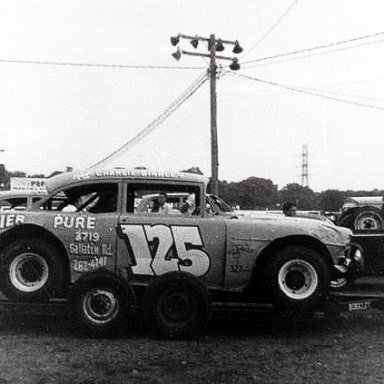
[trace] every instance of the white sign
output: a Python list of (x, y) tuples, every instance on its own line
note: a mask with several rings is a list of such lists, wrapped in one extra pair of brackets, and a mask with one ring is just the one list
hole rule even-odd
[(45, 179), (41, 178), (37, 178), (17, 177), (11, 177), (10, 180), (10, 189), (14, 191), (46, 191), (45, 183)]

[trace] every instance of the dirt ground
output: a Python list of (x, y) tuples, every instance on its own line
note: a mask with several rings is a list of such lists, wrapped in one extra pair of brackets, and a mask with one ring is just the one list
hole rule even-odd
[(158, 383), (192, 384), (203, 383), (378, 383), (384, 383), (384, 312), (374, 310), (336, 315), (322, 319), (293, 317), (281, 318), (236, 312), (215, 314), (203, 339), (192, 341), (168, 341), (151, 339), (141, 330), (117, 339), (91, 339), (74, 335), (68, 328), (67, 320), (62, 316), (19, 316), (14, 310), (3, 314), (0, 320), (0, 384), (9, 383), (15, 384), (22, 383), (40, 384), (51, 383), (69, 384)]

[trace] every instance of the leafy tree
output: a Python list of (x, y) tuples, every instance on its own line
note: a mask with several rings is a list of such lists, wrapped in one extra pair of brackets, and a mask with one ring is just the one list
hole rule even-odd
[(26, 173), (21, 171), (13, 171), (9, 172), (10, 177), (26, 177)]
[(344, 192), (337, 190), (327, 190), (320, 193), (319, 194), (317, 200), (317, 205), (321, 210), (328, 211), (339, 211), (344, 201), (346, 196), (345, 192)]
[(186, 170), (182, 170), (181, 172), (192, 173), (196, 174), (203, 175), (203, 173), (200, 169), (199, 167), (192, 167)]
[(273, 184), (271, 180), (257, 177), (251, 177), (237, 183), (226, 183), (226, 182), (219, 184), (220, 191), (220, 195), (233, 206), (239, 205), (241, 209), (265, 209), (274, 207), (278, 200), (277, 187)]
[(292, 202), (296, 204), (299, 209), (309, 210), (314, 208), (316, 204), (316, 194), (308, 187), (304, 187), (297, 183), (288, 184), (281, 190), (279, 192), (280, 203), (282, 204), (286, 202)]

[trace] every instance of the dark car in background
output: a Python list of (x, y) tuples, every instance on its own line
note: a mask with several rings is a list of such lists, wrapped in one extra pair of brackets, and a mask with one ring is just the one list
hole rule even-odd
[(383, 209), (384, 201), (382, 196), (364, 196), (360, 197), (350, 197), (345, 200), (342, 207), (341, 212), (336, 221), (336, 225), (346, 227), (354, 231), (377, 231), (384, 230), (384, 214)]

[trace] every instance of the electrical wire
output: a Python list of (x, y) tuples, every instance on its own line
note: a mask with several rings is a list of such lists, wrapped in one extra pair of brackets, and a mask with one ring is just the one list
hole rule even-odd
[(137, 134), (130, 140), (109, 155), (105, 157), (88, 168), (88, 170), (95, 170), (103, 166), (124, 153), (136, 145), (148, 135), (155, 129), (173, 113), (188, 99), (203, 85), (208, 78), (207, 72), (205, 72), (190, 85), (186, 91), (185, 91), (166, 108), (157, 118), (146, 127)]
[(43, 65), (60, 66), (83, 67), (107, 68), (126, 69), (172, 69), (182, 70), (186, 69), (190, 70), (203, 69), (206, 67), (190, 67), (168, 66), (162, 66), (140, 65), (134, 65), (112, 64), (108, 64), (86, 63), (64, 62), (44, 61), (23, 60), (5, 59), (0, 59), (0, 63), (28, 64)]
[(274, 59), (297, 54), (309, 52), (316, 50), (327, 48), (358, 41), (384, 35), (384, 32), (379, 32), (377, 33), (361, 36), (354, 38), (335, 42), (321, 45), (309, 48), (298, 50), (288, 52), (274, 55), (260, 58), (243, 62), (242, 61), (242, 65)]
[[(252, 96), (236, 97), (229, 97), (223, 96), (217, 99), (221, 102), (225, 102), (254, 99), (260, 97), (265, 97), (283, 94), (288, 90), (273, 91), (265, 89), (261, 90), (255, 92)], [(307, 87), (294, 87), (301, 90), (312, 91), (319, 93), (336, 95), (351, 98), (378, 101), (382, 101), (382, 98), (376, 98), (364, 96), (349, 94), (341, 92), (319, 89)], [(328, 85), (331, 86), (333, 85)]]
[(302, 89), (286, 85), (253, 77), (242, 74), (237, 73), (233, 75), (245, 78), (251, 80), (271, 85), (289, 90), (296, 92), (331, 100), (353, 105), (372, 109), (384, 111), (384, 107), (375, 106), (373, 105), (356, 102), (343, 99), (335, 97), (304, 90)]
[(348, 47), (343, 47), (323, 52), (318, 52), (300, 56), (288, 58), (284, 60), (279, 60), (270, 62), (266, 62), (258, 64), (246, 66), (242, 66), (241, 69), (246, 69), (264, 66), (268, 66), (273, 64), (284, 63), (290, 61), (298, 60), (308, 58), (310, 58), (321, 55), (326, 54), (338, 52), (361, 47), (371, 45), (382, 43), (384, 40), (383, 38), (382, 40), (378, 40), (373, 42), (368, 42)]
[(281, 22), (289, 12), (296, 4), (298, 0), (294, 0), (290, 5), (280, 17), (264, 35), (241, 57), (243, 58), (249, 54), (251, 52), (263, 41), (267, 38), (270, 34)]

